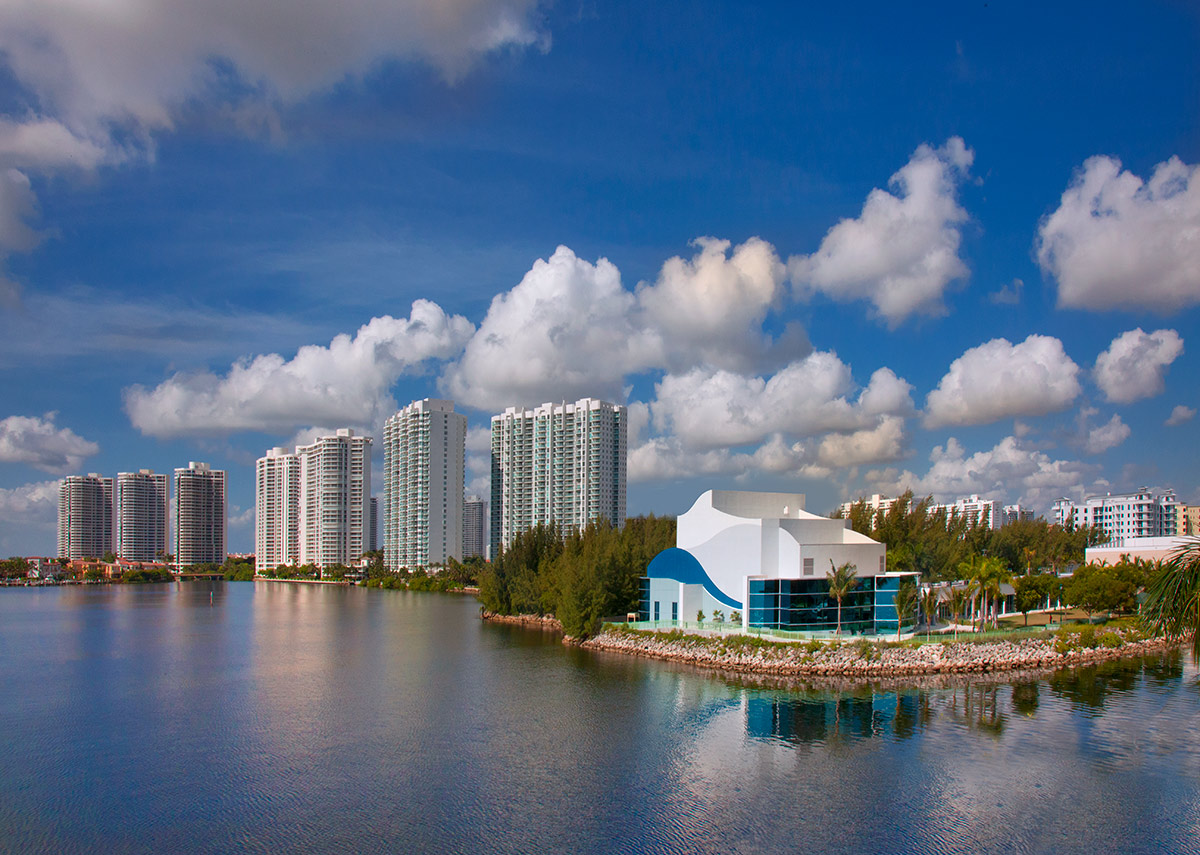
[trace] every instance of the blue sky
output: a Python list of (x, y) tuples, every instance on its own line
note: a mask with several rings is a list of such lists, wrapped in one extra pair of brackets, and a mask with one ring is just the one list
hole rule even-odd
[(472, 490), (486, 490), (483, 430), (500, 407), (593, 395), (628, 403), (636, 435), (630, 451), (629, 512), (679, 513), (706, 487), (803, 490), (817, 513), (858, 495), (909, 488), (947, 500), (976, 491), (1046, 510), (1054, 498), (1149, 485), (1200, 503), (1200, 458), (1195, 451), (1200, 270), (1200, 11), (1193, 3), (747, 4), (538, 3), (533, 0), (346, 0), (299, 9), (285, 0), (118, 0), (93, 9), (59, 0), (0, 7), (0, 554), (53, 552), (58, 479), (62, 474), (174, 468), (199, 459), (229, 470), (232, 550), (252, 549), (253, 461), (268, 448), (346, 424), (377, 434), (392, 408), (425, 396), (451, 396), (469, 416)]

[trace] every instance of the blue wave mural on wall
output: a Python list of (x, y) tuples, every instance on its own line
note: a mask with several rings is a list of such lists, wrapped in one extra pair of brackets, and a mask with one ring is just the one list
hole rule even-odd
[(717, 601), (732, 608), (741, 609), (743, 605), (722, 592), (711, 579), (698, 560), (688, 551), (677, 547), (673, 547), (662, 551), (652, 559), (647, 569), (647, 577), (669, 579), (685, 584), (699, 584)]

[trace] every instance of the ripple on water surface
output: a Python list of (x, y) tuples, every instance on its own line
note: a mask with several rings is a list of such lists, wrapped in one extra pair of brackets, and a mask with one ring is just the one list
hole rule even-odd
[(1194, 662), (1179, 654), (1009, 681), (979, 681), (925, 688), (782, 689), (662, 663), (564, 648), (552, 634), (481, 623), (471, 599), (399, 592), (258, 583), (0, 591), (0, 782), (0, 852), (323, 852), (412, 850), (426, 852), (913, 852), (1200, 853), (1200, 694)]

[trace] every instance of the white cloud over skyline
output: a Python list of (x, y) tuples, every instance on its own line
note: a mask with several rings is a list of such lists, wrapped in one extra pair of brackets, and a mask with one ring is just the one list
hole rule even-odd
[(924, 475), (892, 469), (876, 470), (867, 473), (865, 481), (873, 491), (896, 495), (911, 488), (917, 496), (932, 495), (941, 502), (971, 494), (986, 494), (1011, 500), (1019, 499), (1032, 507), (1044, 509), (1062, 495), (1080, 495), (1099, 471), (1098, 465), (1056, 458), (1010, 435), (990, 449), (969, 454), (961, 443), (952, 436), (944, 445), (936, 446), (930, 454), (931, 465)]
[(1183, 340), (1174, 329), (1161, 329), (1148, 334), (1139, 327), (1124, 333), (1112, 341), (1109, 347), (1098, 356), (1094, 370), (1095, 380), (1108, 401), (1127, 404), (1145, 398), (1157, 396), (1164, 391), (1164, 376), (1168, 367), (1183, 353)]
[(150, 390), (138, 384), (124, 390), (124, 403), (132, 425), (144, 434), (159, 437), (197, 436), (249, 431), (284, 431), (315, 423), (334, 424), (380, 424), (396, 407), (390, 388), (403, 373), (422, 370), (429, 361), (448, 359), (458, 352), (475, 328), (463, 316), (448, 316), (435, 302), (416, 300), (408, 318), (379, 317), (362, 326), (353, 337), (344, 333), (334, 338), (328, 346), (304, 345), (290, 361), (278, 354), (268, 354), (235, 363), (223, 377), (209, 372), (177, 373)]
[(1107, 156), (1089, 157), (1062, 196), (1059, 207), (1043, 220), (1038, 230), (1037, 259), (1045, 272), (1057, 279), (1059, 307), (1094, 310), (1130, 309), (1175, 312), (1200, 301), (1200, 168), (1186, 164), (1174, 156), (1156, 166), (1148, 182), (1121, 167), (1121, 161)]
[(891, 192), (877, 188), (869, 194), (857, 219), (844, 219), (829, 230), (815, 254), (789, 258), (790, 275), (800, 294), (821, 293), (837, 301), (867, 300), (892, 328), (914, 314), (942, 315), (946, 311), (943, 298), (949, 283), (966, 277), (970, 271), (959, 255), (962, 225), (969, 217), (957, 200), (957, 188), (974, 161), (974, 152), (957, 136), (936, 149), (924, 144), (915, 151), (909, 162), (890, 178)]
[(952, 362), (948, 372), (926, 399), (924, 424), (928, 428), (987, 424), (1007, 418), (1044, 415), (1067, 408), (1082, 391), (1078, 378), (1080, 367), (1068, 357), (1060, 339), (1034, 334), (1015, 345), (1003, 338), (995, 339), (968, 350)]
[(85, 460), (99, 452), (99, 445), (81, 437), (68, 428), (60, 428), (55, 423), (57, 413), (52, 412), (39, 417), (10, 416), (0, 421), (0, 462), (28, 464), (42, 471), (58, 474), (65, 474), (80, 468)]

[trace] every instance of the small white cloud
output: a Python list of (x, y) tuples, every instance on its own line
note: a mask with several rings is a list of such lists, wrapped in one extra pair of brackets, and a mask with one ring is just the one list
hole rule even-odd
[(1089, 430), (1083, 446), (1086, 453), (1092, 455), (1099, 454), (1123, 443), (1131, 434), (1131, 428), (1121, 420), (1119, 415), (1114, 414), (1106, 424), (1098, 426)]
[(1179, 426), (1192, 420), (1196, 414), (1196, 409), (1182, 405), (1176, 405), (1165, 423), (1166, 426)]
[(908, 163), (890, 178), (894, 194), (878, 188), (869, 194), (858, 219), (844, 219), (830, 230), (815, 254), (788, 259), (790, 275), (799, 293), (822, 293), (837, 301), (868, 300), (892, 327), (916, 313), (944, 315), (943, 295), (951, 282), (967, 277), (969, 271), (958, 254), (961, 238), (960, 228), (968, 214), (957, 202), (957, 188), (971, 166), (974, 154), (959, 137), (953, 137), (937, 150), (921, 144)]
[(995, 305), (1017, 305), (1020, 303), (1024, 286), (1024, 282), (1019, 278), (1014, 278), (1010, 284), (1003, 287), (998, 291), (989, 293), (988, 298), (991, 303)]
[(40, 417), (11, 416), (0, 421), (0, 462), (25, 463), (47, 472), (64, 474), (79, 468), (85, 459), (96, 454), (100, 450), (98, 445), (79, 436), (68, 428), (58, 428), (55, 423), (56, 414), (52, 412)]
[(1067, 356), (1059, 339), (1035, 334), (1015, 346), (1002, 337), (966, 351), (952, 363), (948, 372), (926, 399), (925, 426), (930, 428), (951, 425), (959, 426), (985, 424), (1012, 417), (1036, 416), (1064, 409), (1072, 403), (1082, 390), (1078, 380), (1079, 367)]
[(1120, 160), (1098, 155), (1087, 160), (1062, 196), (1060, 206), (1040, 223), (1036, 252), (1042, 268), (1058, 280), (1058, 306), (1094, 310), (1125, 308), (1172, 312), (1200, 302), (1200, 187), (1199, 170), (1175, 157), (1157, 165), (1148, 183), (1121, 167)]
[(410, 318), (375, 317), (352, 337), (344, 334), (335, 337), (328, 347), (309, 345), (301, 348), (291, 360), (274, 353), (235, 363), (223, 377), (212, 373), (176, 374), (151, 390), (135, 384), (124, 391), (125, 408), (133, 425), (145, 434), (160, 437), (212, 435), (242, 431), (277, 432), (315, 423), (378, 425), (397, 408), (389, 390), (402, 373), (420, 370), (427, 361), (454, 357), (473, 331), (473, 326), (462, 316), (449, 316), (435, 303), (421, 299), (413, 303)]
[(1110, 402), (1127, 403), (1161, 394), (1164, 389), (1164, 376), (1168, 367), (1183, 351), (1183, 340), (1175, 330), (1163, 329), (1147, 334), (1140, 327), (1119, 336), (1098, 356), (1094, 371), (1095, 380)]

